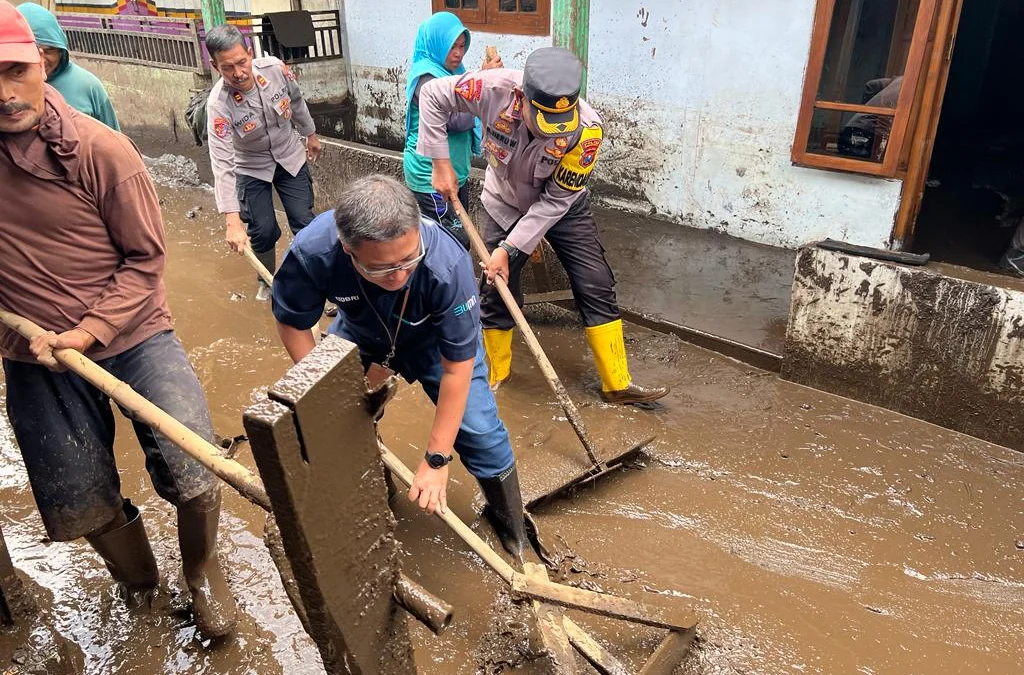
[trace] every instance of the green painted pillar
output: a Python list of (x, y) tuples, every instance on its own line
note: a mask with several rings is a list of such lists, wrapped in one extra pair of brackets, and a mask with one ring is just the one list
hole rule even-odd
[(583, 76), (581, 92), (581, 96), (585, 96), (587, 87), (588, 71), (589, 33), (589, 16), (590, 0), (553, 0), (552, 4), (553, 42), (554, 46), (566, 48), (575, 53), (583, 65)]
[(223, 0), (202, 0), (201, 6), (201, 10), (205, 31), (212, 28), (226, 23), (224, 4)]

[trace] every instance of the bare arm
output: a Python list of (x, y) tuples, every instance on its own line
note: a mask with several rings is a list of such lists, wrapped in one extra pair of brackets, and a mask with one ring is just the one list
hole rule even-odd
[[(458, 362), (450, 361), (442, 357), (442, 374), (436, 410), (428, 447), (429, 451), (450, 455), (465, 412), (474, 365), (474, 359)], [(429, 513), (439, 509), (442, 513), (447, 511), (446, 492), (449, 468), (433, 469), (423, 460), (419, 464), (408, 497)]]
[(276, 322), (278, 333), (285, 348), (289, 355), (296, 364), (303, 358), (316, 346), (313, 331), (298, 329), (278, 321)]

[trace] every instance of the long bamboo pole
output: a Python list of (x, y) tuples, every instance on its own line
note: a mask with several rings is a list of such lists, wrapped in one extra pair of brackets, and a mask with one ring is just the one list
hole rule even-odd
[[(54, 351), (54, 356), (57, 361), (79, 375), (102, 391), (137, 418), (178, 446), (187, 454), (230, 485), (248, 500), (267, 511), (271, 510), (270, 500), (260, 479), (238, 462), (222, 457), (218, 448), (132, 389), (128, 384), (118, 379), (78, 351), (71, 349), (59, 349)], [(22, 316), (0, 309), (0, 321), (29, 340), (46, 332), (43, 328)]]
[[(594, 443), (575, 404), (572, 400), (518, 305), (505, 280), (495, 275), (494, 284), (522, 334), (544, 377), (560, 404), (594, 468), (600, 468), (601, 464), (597, 457)], [(463, 206), (458, 199), (454, 197), (453, 202), (456, 213), (469, 237), (474, 251), (484, 264), (490, 264), (490, 255), (477, 229)]]

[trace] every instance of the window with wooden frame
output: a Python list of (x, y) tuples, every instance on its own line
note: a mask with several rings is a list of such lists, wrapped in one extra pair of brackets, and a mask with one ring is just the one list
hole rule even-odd
[(938, 0), (818, 0), (803, 95), (792, 153), (794, 165), (846, 171), (886, 177), (898, 175), (921, 73)]
[(458, 15), (469, 30), (499, 33), (531, 35), (548, 35), (550, 31), (550, 0), (432, 0), (432, 8), (433, 12), (448, 11)]

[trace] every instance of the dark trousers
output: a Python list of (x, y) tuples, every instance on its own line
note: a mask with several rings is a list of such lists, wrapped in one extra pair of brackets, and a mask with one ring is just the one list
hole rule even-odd
[[(26, 467), (32, 490), (48, 535), (53, 541), (67, 541), (86, 535), (111, 521), (121, 509), (120, 480), (113, 452), (115, 423), (108, 396), (72, 372), (52, 372), (40, 364), (3, 360), (7, 389), (7, 412)], [(212, 424), (204, 393), (182, 347), (173, 331), (165, 331), (118, 355), (99, 361), (99, 365), (201, 436), (213, 442)], [(134, 430), (146, 457), (146, 466), (158, 495), (177, 506), (216, 487), (219, 479), (146, 424), (133, 420)]]
[(295, 177), (278, 164), (272, 183), (241, 174), (236, 175), (236, 191), (240, 206), (240, 217), (246, 224), (253, 251), (258, 254), (272, 250), (281, 234), (274, 207), (272, 188), (276, 189), (287, 217), (289, 227), (294, 234), (306, 226), (313, 218), (313, 189), (308, 164), (304, 164)]
[[(471, 249), (469, 239), (451, 204), (438, 195), (414, 191), (413, 194), (423, 215), (439, 224), (452, 234), (467, 250)], [(469, 210), (469, 190), (467, 182), (459, 188), (458, 197), (464, 209)]]
[[(590, 206), (590, 193), (580, 197), (561, 220), (548, 230), (545, 237), (567, 273), (576, 304), (586, 327), (602, 325), (620, 318), (614, 287), (615, 281), (612, 271), (606, 260), (596, 224)], [(481, 303), (481, 320), (483, 328), (508, 329), (514, 327), (514, 321), (495, 287), (488, 285), (482, 278), (480, 287)], [(489, 252), (493, 251), (507, 234), (483, 209), (480, 216), (481, 235)], [(520, 282), (521, 273), (529, 257), (521, 254), (510, 266), (509, 286), (520, 308), (524, 302)]]

